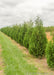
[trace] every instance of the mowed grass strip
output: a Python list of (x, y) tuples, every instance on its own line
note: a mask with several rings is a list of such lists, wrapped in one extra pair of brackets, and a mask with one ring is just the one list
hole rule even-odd
[(4, 75), (4, 65), (2, 56), (2, 52), (1, 45), (0, 46), (0, 75)]
[(5, 65), (5, 69), (4, 72), (5, 70), (5, 75), (38, 75), (36, 73), (38, 72), (37, 68), (34, 67), (34, 65), (31, 65), (26, 62), (21, 51), (21, 50), (18, 49), (17, 46), (12, 43), (10, 39), (1, 32), (0, 33), (0, 43), (2, 47), (2, 53)]

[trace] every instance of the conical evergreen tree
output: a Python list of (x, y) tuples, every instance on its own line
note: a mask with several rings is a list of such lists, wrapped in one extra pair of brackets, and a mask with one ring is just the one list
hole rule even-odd
[(23, 44), (23, 42), (25, 34), (27, 31), (27, 24), (25, 22), (20, 29), (20, 31), (18, 37), (19, 35), (18, 41), (22, 46)]
[(33, 23), (31, 19), (28, 23), (27, 21), (28, 29), (24, 37), (23, 44), (26, 48), (29, 48), (29, 42), (32, 34), (33, 28)]
[(32, 36), (29, 43), (29, 52), (35, 56), (37, 57), (41, 57), (40, 58), (45, 55), (45, 51), (47, 42), (46, 36), (43, 26), (42, 20), (38, 17), (37, 16), (36, 22), (35, 20), (36, 25), (33, 31)]
[(47, 46), (46, 49), (46, 56), (48, 65), (50, 68), (54, 68), (54, 41), (50, 41)]

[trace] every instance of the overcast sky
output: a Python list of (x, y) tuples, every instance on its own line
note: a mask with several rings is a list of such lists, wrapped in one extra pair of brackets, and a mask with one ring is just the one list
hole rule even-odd
[(45, 27), (46, 26), (53, 26), (54, 24), (54, 0), (0, 0), (0, 27), (6, 26), (10, 25), (17, 24), (21, 23), (30, 19), (35, 19), (37, 15), (40, 15), (43, 21)]

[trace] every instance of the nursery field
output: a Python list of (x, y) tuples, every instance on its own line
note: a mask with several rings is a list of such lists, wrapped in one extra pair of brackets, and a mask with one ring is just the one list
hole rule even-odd
[(0, 29), (0, 47), (1, 45), (0, 51), (2, 52), (0, 52), (2, 61), (0, 62), (2, 66), (0, 67), (1, 69), (0, 73), (4, 73), (6, 75), (52, 75), (50, 74), (54, 75), (54, 31), (52, 30), (54, 27), (45, 28), (43, 27), (43, 23), (41, 19), (38, 17), (37, 18), (35, 21), (35, 26), (32, 25), (34, 25), (32, 21), (26, 22), (25, 22), (21, 25), (22, 24), (12, 26), (10, 27), (11, 26), (5, 27)]
[(54, 75), (54, 71), (51, 71), (51, 70), (48, 66), (45, 58), (41, 59), (38, 59), (29, 54), (28, 50), (24, 47), (22, 46), (21, 46), (13, 40), (1, 32), (0, 33), (0, 43), (2, 50), (3, 51), (0, 50), (2, 54), (0, 58), (0, 61), (2, 57), (2, 63), (0, 65), (0, 75), (52, 75), (50, 74)]

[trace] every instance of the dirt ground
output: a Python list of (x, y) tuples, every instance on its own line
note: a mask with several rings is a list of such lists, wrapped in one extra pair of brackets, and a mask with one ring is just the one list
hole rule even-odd
[(52, 40), (52, 35), (51, 37), (50, 32), (46, 32), (46, 34), (48, 41)]

